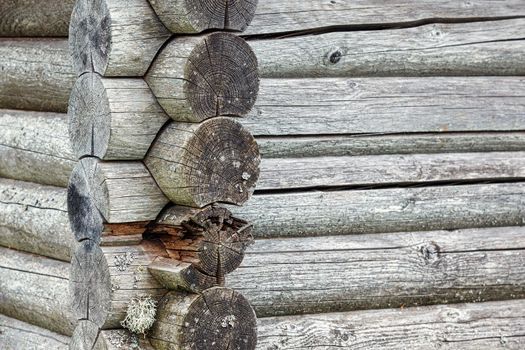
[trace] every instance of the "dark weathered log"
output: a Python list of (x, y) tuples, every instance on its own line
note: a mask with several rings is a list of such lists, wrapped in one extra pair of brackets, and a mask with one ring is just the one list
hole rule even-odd
[(420, 188), (414, 187), (386, 189), (331, 191), (314, 191), (299, 193), (254, 195), (243, 207), (227, 206), (235, 216), (243, 218), (254, 225), (253, 233), (256, 238), (265, 237), (310, 236), (319, 235), (409, 231), (450, 229), (476, 227), (513, 226), (523, 224), (525, 184), (521, 183), (442, 186)]
[(68, 282), (69, 264), (56, 260), (5, 248), (0, 248), (0, 313), (62, 334), (68, 335), (72, 334), (75, 324), (74, 318), (70, 313), (70, 295), (68, 289)]
[(289, 350), (304, 349), (358, 349), (377, 350), (390, 349), (394, 350), (417, 349), (469, 350), (513, 349), (517, 350), (525, 348), (525, 300), (468, 304), (380, 310), (287, 317), (262, 318), (258, 320), (258, 349), (264, 350), (271, 349)]
[(257, 59), (250, 47), (245, 41), (236, 35), (225, 33), (213, 33), (202, 36), (182, 37), (173, 39), (160, 53), (151, 66), (145, 78), (162, 107), (174, 120), (192, 122), (199, 122), (205, 119), (217, 116), (244, 116), (251, 110), (255, 102), (259, 87), (259, 79), (257, 67)]
[(86, 72), (95, 72), (107, 76), (140, 76), (144, 75), (162, 44), (169, 38), (170, 34), (167, 29), (163, 26), (146, 0), (78, 0), (73, 11), (69, 31), (69, 37), (70, 49), (76, 73), (79, 75)]
[(76, 159), (71, 150), (67, 129), (67, 117), (63, 114), (7, 110), (0, 110), (0, 158), (0, 176), (14, 179), (64, 187), (67, 186), (69, 175), (74, 166)]
[(500, 21), (464, 23), (436, 23), (404, 29), (334, 32), (325, 34), (295, 37), (272, 40), (254, 40), (248, 41), (259, 61), (259, 70), (262, 77), (269, 78), (298, 78), (379, 76), (443, 76), (488, 75), (524, 75), (525, 71), (522, 58), (525, 53), (525, 41), (522, 30), (525, 25), (525, 18)]
[(43, 2), (39, 0), (3, 0), (0, 4), (0, 34), (1, 37), (18, 37), (22, 36), (35, 37), (39, 36), (60, 37), (64, 37), (68, 35), (68, 26), (70, 17), (75, 1), (73, 0), (52, 0)]
[(0, 342), (3, 350), (18, 350), (22, 349), (41, 350), (69, 350), (68, 346), (70, 339), (67, 337), (40, 327), (35, 326), (0, 314)]
[(260, 157), (257, 145), (253, 137), (240, 123), (228, 118), (213, 118), (200, 123), (190, 123), (172, 122), (160, 133), (150, 149), (145, 159), (145, 163), (161, 189), (170, 200), (177, 204), (195, 207), (202, 207), (218, 201), (236, 204), (242, 204), (250, 198), (259, 175), (259, 169)]
[(250, 305), (242, 295), (230, 289), (216, 287), (207, 290), (200, 294), (187, 294), (175, 292), (171, 292), (164, 297), (159, 305), (159, 310), (157, 314), (157, 320), (151, 331), (150, 340), (157, 350), (204, 349), (241, 349), (246, 350), (255, 349), (257, 338), (257, 323), (255, 314)]
[(0, 179), (0, 245), (51, 257), (69, 262), (73, 237), (69, 224), (67, 209), (65, 189), (48, 186), (42, 186), (31, 183), (4, 179)]
[(63, 39), (14, 39), (0, 38), (0, 90), (0, 108), (7, 108), (43, 111), (66, 112), (68, 97), (75, 80), (71, 62), (68, 52), (67, 41)]
[[(226, 285), (244, 294), (256, 310), (258, 316), (282, 315), (325, 312), (459, 302), (472, 302), (525, 298), (525, 227), (503, 227), (450, 231), (399, 233), (260, 240), (247, 251), (243, 265), (227, 277)], [(323, 230), (321, 224), (318, 229)]]
[(73, 149), (79, 158), (87, 155), (106, 160), (139, 160), (143, 158), (161, 127), (169, 119), (157, 102), (151, 91), (143, 79), (115, 78), (101, 78), (98, 74), (88, 73), (81, 76), (77, 81), (70, 96), (69, 105), (69, 130)]
[(244, 30), (250, 23), (254, 15), (257, 6), (258, 0), (238, 0), (234, 1), (212, 0), (148, 0), (164, 24), (174, 33), (198, 33), (210, 29), (220, 29), (240, 31)]

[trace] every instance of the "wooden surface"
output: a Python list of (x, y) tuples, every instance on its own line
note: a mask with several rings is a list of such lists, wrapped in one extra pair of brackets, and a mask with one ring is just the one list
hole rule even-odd
[(43, 186), (31, 183), (4, 179), (0, 178), (0, 245), (51, 257), (60, 260), (69, 261), (71, 252), (70, 252), (73, 241), (73, 235), (70, 228), (67, 210), (65, 189), (49, 186)]
[(525, 79), (521, 77), (444, 77), (410, 78), (325, 78), (304, 80), (300, 79), (262, 79), (258, 98), (252, 112), (240, 121), (255, 135), (305, 135), (373, 133), (437, 132), (479, 131), (483, 130), (500, 131), (525, 130), (523, 114), (525, 99), (522, 92), (525, 87)]
[[(268, 78), (290, 78), (392, 76), (449, 76), (482, 75), (525, 75), (525, 69), (522, 58), (525, 53), (525, 40), (522, 29), (525, 25), (525, 18), (511, 20), (467, 23), (437, 23), (401, 29), (337, 32), (269, 40), (250, 40), (249, 44), (257, 55), (261, 77)], [(525, 4), (522, 9), (525, 14)]]
[(507, 184), (487, 184), (452, 186), (415, 187), (365, 190), (329, 191), (313, 191), (298, 193), (254, 195), (243, 207), (228, 206), (234, 215), (250, 222), (254, 225), (253, 233), (256, 238), (269, 237), (338, 235), (383, 232), (433, 230), (477, 227), (510, 226), (523, 224), (525, 183), (509, 183)]
[(0, 161), (0, 176), (15, 179), (63, 187), (67, 186), (69, 175), (74, 166), (76, 160), (71, 150), (67, 129), (67, 118), (65, 114), (7, 110), (0, 110)]
[(2, 349), (7, 350), (18, 350), (22, 349), (41, 350), (68, 350), (69, 338), (54, 332), (48, 331), (47, 329), (38, 327), (0, 314), (0, 344), (2, 344)]
[(284, 350), (313, 349), (325, 350), (332, 349), (359, 349), (376, 350), (383, 349), (402, 350), (406, 349), (481, 350), (507, 349), (516, 350), (525, 348), (525, 300), (432, 306), (412, 308), (365, 311), (301, 316), (297, 317), (276, 317), (259, 319), (258, 340), (258, 350), (277, 349)]
[(259, 316), (330, 312), (360, 309), (369, 309), (458, 302), (475, 302), (521, 298), (525, 298), (525, 233), (525, 227), (489, 228), (454, 231), (406, 232), (399, 233), (259, 240), (247, 251), (243, 265), (227, 277), (226, 285), (242, 293), (250, 302)]

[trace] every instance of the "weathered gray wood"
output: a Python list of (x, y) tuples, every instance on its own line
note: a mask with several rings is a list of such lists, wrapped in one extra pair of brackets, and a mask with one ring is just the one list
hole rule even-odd
[(511, 226), (523, 224), (525, 205), (525, 184), (521, 183), (442, 186), (420, 188), (416, 187), (385, 189), (333, 191), (314, 191), (299, 193), (256, 195), (242, 207), (226, 206), (233, 214), (250, 222), (254, 225), (253, 233), (255, 237), (276, 237), (326, 235), (449, 229), (476, 227)]
[(146, 0), (78, 0), (72, 13), (69, 34), (70, 49), (75, 70), (78, 75), (87, 72), (95, 72), (107, 76), (140, 76), (144, 75), (155, 56), (157, 52), (170, 35), (167, 29), (163, 26)]
[(218, 201), (241, 205), (248, 200), (253, 192), (259, 173), (260, 154), (254, 138), (241, 124), (230, 118), (221, 117), (208, 119), (201, 123), (193, 123), (171, 122), (160, 133), (150, 149), (144, 161), (160, 188), (171, 201), (177, 204), (201, 208)]
[(412, 349), (477, 350), (510, 349), (516, 350), (525, 348), (525, 300), (434, 306), (400, 309), (376, 310), (291, 317), (281, 317), (263, 318), (258, 320), (258, 350), (277, 349), (283, 350), (314, 349), (324, 350), (345, 348), (374, 350), (385, 349), (399, 350)]
[(212, 0), (148, 0), (164, 24), (174, 33), (198, 33), (210, 29), (220, 29), (242, 31), (249, 25), (254, 15), (257, 6), (258, 0), (238, 0), (234, 1)]
[(22, 349), (41, 350), (67, 350), (70, 339), (67, 337), (40, 327), (35, 326), (0, 314), (0, 344), (2, 344), (2, 349), (7, 350), (18, 350)]
[(64, 37), (68, 35), (68, 26), (70, 17), (75, 1), (73, 0), (53, 0), (44, 2), (39, 0), (3, 0), (0, 4), (0, 18), (3, 18), (0, 22), (0, 36), (5, 37), (18, 37), (23, 36), (36, 37), (41, 36), (60, 37)]
[(473, 0), (466, 2), (441, 0), (437, 1), (425, 0), (391, 0), (387, 2), (366, 0), (334, 0), (330, 1), (306, 0), (289, 0), (285, 2), (277, 0), (267, 0), (259, 2), (254, 18), (244, 34), (256, 34), (277, 33), (295, 31), (303, 31), (315, 28), (323, 28), (337, 26), (355, 26), (377, 24), (395, 24), (403, 22), (411, 22), (432, 19), (442, 19), (456, 20), (495, 17), (524, 16), (525, 12), (524, 3), (520, 0), (509, 0), (504, 2), (496, 0)]
[(69, 117), (69, 132), (73, 149), (79, 158), (87, 155), (106, 160), (142, 160), (158, 132), (169, 118), (163, 111), (143, 79), (115, 78), (101, 78), (98, 74), (88, 73), (82, 75), (77, 81), (70, 96), (68, 113)]
[(356, 156), (390, 154), (439, 153), (470, 152), (484, 152), (525, 151), (525, 132), (472, 132), (470, 133), (431, 133), (393, 134), (387, 135), (383, 134), (359, 135), (291, 136), (269, 136), (256, 138), (263, 158), (291, 158), (329, 156)]
[(67, 186), (69, 175), (74, 166), (76, 160), (71, 150), (69, 139), (67, 133), (67, 117), (63, 114), (34, 112), (10, 110), (0, 110), (0, 158), (0, 176), (14, 179), (64, 187)]
[(255, 102), (259, 86), (259, 79), (257, 67), (257, 59), (250, 47), (244, 40), (235, 35), (227, 33), (213, 33), (200, 36), (177, 37), (165, 46), (153, 63), (145, 78), (162, 107), (176, 121), (199, 122), (205, 119), (217, 116), (243, 116), (251, 110)]
[(48, 186), (42, 186), (31, 183), (4, 179), (0, 179), (0, 245), (51, 257), (57, 259), (69, 261), (70, 257), (70, 251), (73, 241), (73, 235), (70, 229), (67, 210), (65, 189)]
[(525, 298), (525, 227), (499, 227), (456, 231), (405, 232), (401, 233), (260, 240), (247, 251), (243, 265), (227, 277), (226, 285), (245, 295), (255, 309), (258, 316), (282, 315), (325, 312), (459, 302), (472, 302)]
[(525, 178), (525, 152), (491, 152), (489, 153), (459, 153), (437, 154), (387, 155), (363, 156), (326, 157), (290, 158), (276, 158), (262, 159), (261, 166), (261, 172), (257, 186), (257, 190), (267, 190), (332, 186), (369, 185), (380, 185), (398, 183), (419, 183), (437, 181), (487, 180)]
[(5, 248), (0, 248), (0, 313), (50, 330), (62, 334), (68, 335), (72, 334), (75, 324), (74, 319), (70, 313), (70, 295), (68, 291), (68, 282), (69, 264), (64, 262)]
[(255, 135), (301, 135), (422, 132), (467, 131), (480, 131), (485, 130), (498, 131), (525, 130), (525, 122), (523, 112), (525, 105), (525, 98), (522, 93), (525, 88), (525, 79), (521, 77), (430, 77), (428, 78), (363, 78), (277, 79), (262, 79), (258, 98), (253, 111), (241, 122)]
[(157, 350), (179, 350), (186, 349), (190, 350), (205, 349), (241, 349), (246, 350), (255, 349), (257, 341), (257, 323), (255, 313), (245, 298), (235, 291), (225, 288), (216, 287), (207, 290), (200, 294), (187, 294), (175, 292), (171, 292), (164, 297), (159, 305), (159, 310), (157, 314), (157, 320), (151, 331), (150, 340)]
[(18, 39), (0, 38), (0, 87), (0, 108), (23, 109), (41, 111), (66, 112), (68, 97), (75, 80), (66, 40), (62, 39)]
[[(309, 36), (304, 36), (270, 40), (254, 40), (249, 42), (259, 61), (259, 70), (262, 77), (269, 78), (343, 77), (374, 76), (453, 76), (476, 75), (524, 75), (525, 71), (522, 58), (525, 53), (525, 40), (522, 29), (525, 25), (525, 18), (511, 20), (467, 23), (437, 23), (403, 29), (338, 32)], [(525, 5), (522, 10), (525, 14)]]

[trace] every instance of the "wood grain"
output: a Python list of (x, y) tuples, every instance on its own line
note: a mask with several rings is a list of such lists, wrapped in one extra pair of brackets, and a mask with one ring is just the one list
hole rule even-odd
[(22, 349), (43, 350), (47, 350), (51, 349), (56, 350), (69, 350), (68, 346), (70, 339), (67, 337), (40, 327), (35, 326), (0, 314), (0, 343), (4, 350), (17, 350)]

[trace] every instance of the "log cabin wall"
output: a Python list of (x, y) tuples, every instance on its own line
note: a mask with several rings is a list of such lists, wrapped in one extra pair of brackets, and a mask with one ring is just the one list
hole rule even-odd
[[(283, 1), (86, 0), (45, 2), (25, 0), (0, 3), (0, 236), (0, 330), (0, 344), (7, 349), (375, 349), (520, 349), (525, 347), (525, 228), (525, 61), (525, 3), (520, 0), (434, 1)], [(124, 330), (132, 301), (155, 300), (156, 319), (146, 337)]]

